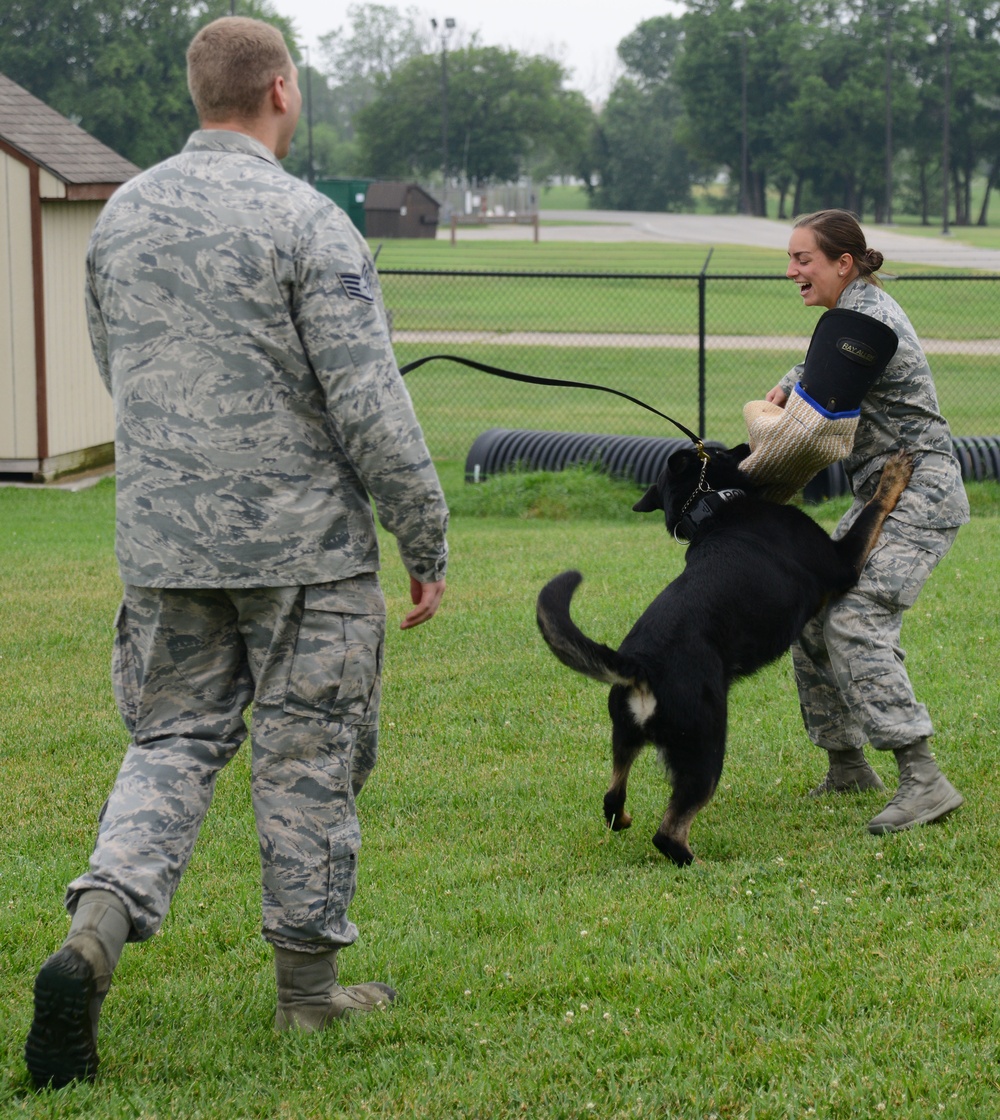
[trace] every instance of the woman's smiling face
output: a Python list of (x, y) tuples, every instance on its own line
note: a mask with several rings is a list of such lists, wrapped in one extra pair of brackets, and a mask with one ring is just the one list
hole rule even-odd
[(788, 247), (789, 264), (786, 275), (798, 285), (805, 305), (833, 308), (842, 292), (857, 274), (853, 258), (849, 253), (831, 261), (818, 247), (814, 232), (807, 226), (793, 228)]

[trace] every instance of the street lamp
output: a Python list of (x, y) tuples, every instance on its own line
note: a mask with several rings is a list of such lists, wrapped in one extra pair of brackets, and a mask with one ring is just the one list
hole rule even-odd
[(456, 21), (452, 18), (446, 18), (443, 22), (443, 26), (439, 29), (438, 21), (432, 17), (430, 22), (433, 30), (438, 34), (441, 42), (441, 78), (442, 100), (441, 118), (442, 138), (442, 167), (444, 187), (447, 189), (449, 159), (448, 150), (448, 90), (447, 67), (447, 44), (450, 34), (456, 26)]

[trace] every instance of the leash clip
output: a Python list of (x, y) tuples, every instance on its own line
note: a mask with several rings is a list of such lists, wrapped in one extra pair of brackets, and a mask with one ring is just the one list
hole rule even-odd
[(710, 461), (710, 457), (705, 449), (701, 440), (696, 440), (696, 451), (701, 461), (701, 471), (697, 486), (681, 509), (673, 534), (675, 541), (680, 544), (685, 545), (689, 542), (689, 536), (678, 536), (685, 524), (687, 511), (699, 494), (713, 494), (712, 486), (706, 485), (707, 468)]

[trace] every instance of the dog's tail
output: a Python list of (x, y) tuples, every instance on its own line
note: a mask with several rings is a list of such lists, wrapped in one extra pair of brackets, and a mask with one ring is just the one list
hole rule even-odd
[(583, 577), (579, 571), (569, 570), (552, 579), (539, 593), (536, 610), (538, 624), (544, 639), (557, 658), (568, 667), (589, 677), (607, 684), (631, 686), (637, 684), (635, 671), (614, 650), (587, 637), (573, 622), (570, 615), (570, 605), (573, 594)]

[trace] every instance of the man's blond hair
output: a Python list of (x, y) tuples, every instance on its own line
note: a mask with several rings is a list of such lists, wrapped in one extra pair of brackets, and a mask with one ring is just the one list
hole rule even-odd
[(201, 123), (222, 122), (233, 119), (252, 120), (258, 117), (263, 108), (265, 97), (277, 75), (290, 79), (293, 64), (281, 32), (270, 24), (244, 17), (228, 16), (209, 23), (196, 34), (187, 51), (188, 86)]

